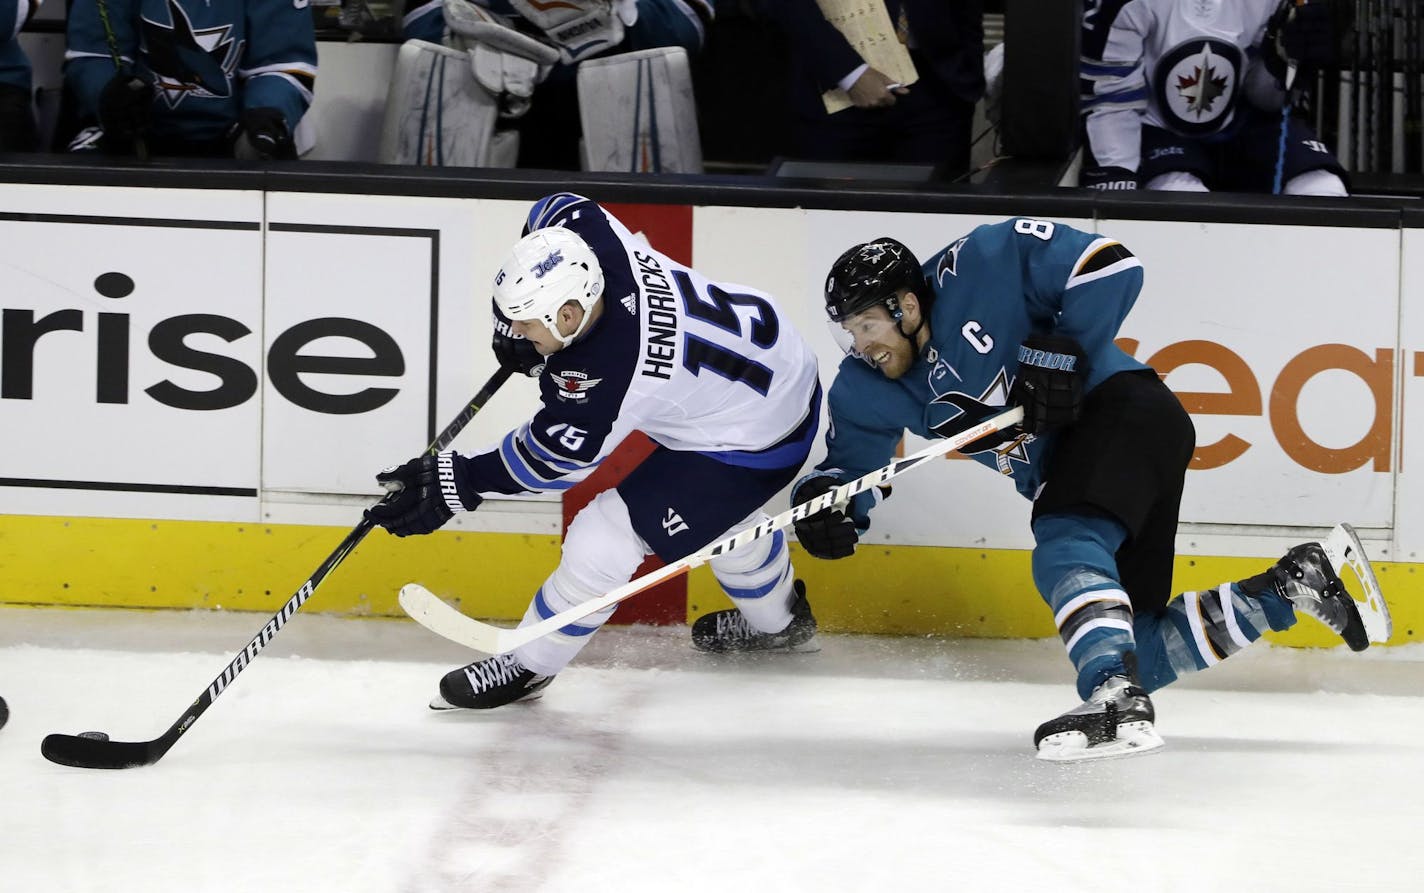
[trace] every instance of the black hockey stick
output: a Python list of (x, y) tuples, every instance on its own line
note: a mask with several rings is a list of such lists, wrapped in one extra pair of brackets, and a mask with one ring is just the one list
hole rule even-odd
[[(87, 733), (79, 736), (56, 733), (45, 736), (41, 748), (43, 756), (53, 762), (78, 768), (121, 769), (150, 765), (157, 762), (211, 705), (305, 603), (331, 571), (335, 569), (375, 526), (365, 517), (358, 524), (246, 646), (234, 658), (169, 729), (156, 739), (140, 742), (111, 741), (101, 733)], [(446, 448), (512, 374), (513, 369), (501, 367), (427, 449), (426, 453), (436, 453)]]
[[(113, 64), (117, 75), (124, 74), (124, 65), (115, 34), (108, 13), (108, 6), (106, 0), (97, 0), (98, 14), (103, 28)], [(132, 139), (135, 156), (141, 162), (148, 162), (147, 142), (144, 136), (140, 134), (135, 134)], [(141, 81), (135, 72), (130, 79), (129, 86), (132, 86), (134, 81)]]

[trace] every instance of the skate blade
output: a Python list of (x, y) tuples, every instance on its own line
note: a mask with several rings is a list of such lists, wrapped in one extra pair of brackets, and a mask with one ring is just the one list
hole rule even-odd
[[(451, 704), (438, 693), (429, 703), (429, 709), (442, 712), (464, 710), (474, 712), (487, 712), (495, 708), (474, 708)], [(534, 702), (542, 698), (542, 690), (525, 696), (502, 706), (508, 706), (516, 704), (526, 704)]]
[(821, 644), (818, 638), (814, 636), (801, 644), (780, 649), (781, 653), (805, 654), (821, 652)]
[(1349, 593), (1355, 601), (1369, 641), (1379, 644), (1388, 641), (1392, 634), (1392, 620), (1388, 606), (1380, 590), (1378, 582), (1368, 558), (1352, 526), (1342, 522), (1320, 543), (1338, 577), (1346, 566), (1353, 571), (1364, 594), (1364, 599), (1356, 598), (1354, 593)]
[(701, 653), (721, 657), (754, 657), (760, 655), (791, 654), (808, 654), (820, 652), (822, 647), (818, 638), (814, 637), (796, 646), (781, 646), (740, 650), (731, 650), (721, 651), (705, 648), (693, 643), (694, 649)]
[(1067, 731), (1047, 736), (1039, 744), (1036, 758), (1051, 762), (1081, 762), (1124, 757), (1148, 753), (1162, 747), (1164, 742), (1151, 723), (1144, 722), (1118, 724), (1116, 739), (1094, 746), (1088, 746), (1088, 738), (1084, 733), (1077, 731)]

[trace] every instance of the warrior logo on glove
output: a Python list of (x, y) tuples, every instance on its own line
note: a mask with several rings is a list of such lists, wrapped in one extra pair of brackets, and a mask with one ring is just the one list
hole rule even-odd
[(1024, 409), (1022, 428), (1025, 433), (1037, 435), (1073, 422), (1081, 412), (1086, 362), (1082, 348), (1074, 339), (1065, 336), (1034, 334), (1025, 339), (1018, 352), (1019, 370), (1010, 392), (1010, 402), (1020, 404)]
[(465, 466), (468, 460), (452, 451), (446, 451), (433, 455), (423, 455), (395, 468), (384, 470), (377, 475), (377, 480), (389, 493), (386, 499), (366, 511), (365, 517), (398, 537), (429, 534), (439, 529), (457, 513), (476, 510), (484, 499), (468, 485)]

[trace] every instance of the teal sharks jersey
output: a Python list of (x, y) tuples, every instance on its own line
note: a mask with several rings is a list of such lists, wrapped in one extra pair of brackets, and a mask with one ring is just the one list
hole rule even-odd
[[(1020, 218), (980, 227), (939, 251), (921, 267), (934, 296), (930, 320), (931, 338), (913, 366), (901, 378), (891, 381), (859, 358), (843, 359), (829, 393), (830, 426), (826, 438), (828, 456), (817, 468), (848, 481), (889, 463), (905, 430), (927, 438), (950, 436), (1004, 408), (1018, 367), (1018, 346), (1032, 333), (1053, 333), (1073, 337), (1082, 347), (1087, 359), (1085, 393), (1119, 371), (1147, 369), (1113, 343), (1142, 286), (1140, 261), (1116, 241), (1049, 221)], [(971, 444), (972, 458), (1012, 478), (1020, 493), (1033, 499), (1044, 481), (1045, 467), (1056, 437), (1051, 433), (1036, 437), (1011, 430)], [(862, 493), (853, 508), (858, 521), (864, 525), (874, 497)]]
[(100, 93), (116, 71), (115, 53), (154, 89), (151, 129), (153, 136), (204, 143), (228, 137), (244, 110), (263, 106), (280, 110), (291, 132), (312, 102), (317, 63), (313, 17), (306, 0), (106, 0), (104, 17), (95, 0), (75, 0), (68, 13), (65, 73), (81, 122), (97, 124)]

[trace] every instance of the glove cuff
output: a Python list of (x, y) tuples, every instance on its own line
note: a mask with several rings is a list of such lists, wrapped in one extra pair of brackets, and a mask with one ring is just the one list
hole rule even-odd
[[(469, 486), (467, 462), (452, 449), (437, 454), (436, 459), (437, 478), (445, 505), (453, 514), (474, 510), (482, 500)], [(467, 492), (472, 498), (466, 499)]]
[(835, 473), (828, 471), (814, 471), (798, 479), (793, 486), (791, 501), (792, 505), (798, 505), (830, 491), (843, 483)]

